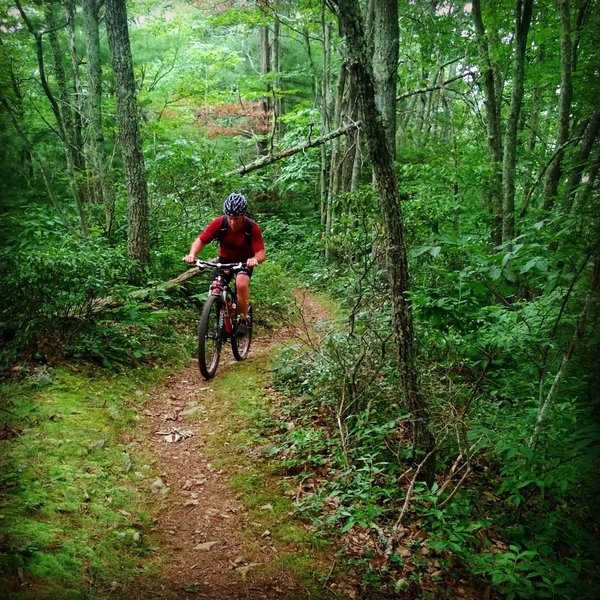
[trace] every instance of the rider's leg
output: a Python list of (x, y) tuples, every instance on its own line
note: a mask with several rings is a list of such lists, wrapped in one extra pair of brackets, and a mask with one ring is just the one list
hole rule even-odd
[(250, 277), (244, 273), (238, 273), (236, 279), (237, 298), (238, 304), (238, 310), (241, 318), (245, 319), (248, 313), (250, 285)]

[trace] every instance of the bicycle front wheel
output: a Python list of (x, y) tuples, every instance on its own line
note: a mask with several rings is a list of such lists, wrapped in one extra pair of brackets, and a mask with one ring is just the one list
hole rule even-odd
[(199, 369), (203, 377), (207, 380), (214, 377), (219, 363), (221, 351), (223, 335), (222, 302), (220, 297), (212, 295), (207, 298), (202, 312), (198, 332), (198, 361)]
[(235, 359), (238, 361), (244, 360), (248, 355), (251, 343), (253, 326), (252, 306), (249, 306), (248, 317), (248, 322), (246, 331), (241, 335), (235, 332), (231, 339), (232, 351)]

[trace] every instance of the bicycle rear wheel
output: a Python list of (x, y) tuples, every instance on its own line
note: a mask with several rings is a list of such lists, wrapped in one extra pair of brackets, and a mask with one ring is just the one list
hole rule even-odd
[(239, 336), (237, 332), (232, 335), (231, 342), (234, 358), (238, 361), (244, 360), (248, 355), (252, 338), (253, 321), (252, 310), (252, 306), (250, 306), (248, 313), (248, 324), (246, 334)]
[(222, 302), (220, 297), (212, 295), (207, 298), (203, 309), (198, 330), (198, 364), (200, 372), (205, 379), (209, 379), (214, 377), (219, 363), (223, 337), (223, 321), (221, 312)]

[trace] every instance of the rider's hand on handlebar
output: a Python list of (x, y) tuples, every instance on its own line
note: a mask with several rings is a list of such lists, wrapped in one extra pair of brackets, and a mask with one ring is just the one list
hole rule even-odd
[(252, 257), (246, 260), (246, 266), (252, 268), (252, 267), (256, 267), (259, 264), (257, 259), (254, 257)]
[(195, 258), (196, 257), (191, 254), (187, 254), (187, 255), (183, 257), (183, 261), (184, 261), (189, 264), (194, 264), (196, 260)]

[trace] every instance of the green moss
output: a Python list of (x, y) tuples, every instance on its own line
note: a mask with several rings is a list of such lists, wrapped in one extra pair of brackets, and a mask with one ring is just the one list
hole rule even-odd
[[(0, 587), (15, 588), (16, 566), (21, 569), (25, 580), (45, 591), (41, 597), (93, 597), (95, 588), (105, 588), (118, 572), (120, 581), (134, 578), (149, 550), (146, 540), (152, 536), (148, 494), (138, 491), (140, 484), (149, 490), (152, 475), (124, 471), (124, 453), (127, 449), (119, 440), (130, 427), (137, 407), (144, 399), (144, 390), (162, 375), (156, 371), (142, 370), (117, 377), (80, 368), (58, 370), (52, 374), (53, 382), (44, 388), (22, 385), (18, 394), (5, 395), (11, 400), (8, 409), (15, 428), (22, 427), (21, 435), (0, 442), (0, 484), (6, 492), (0, 503), (0, 534), (4, 551), (0, 555)], [(115, 533), (129, 527), (144, 533), (138, 538), (120, 539)]]

